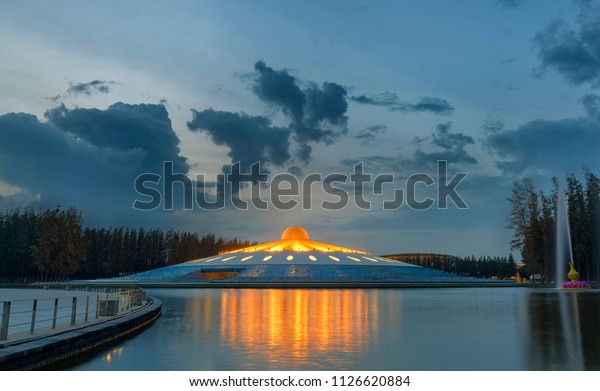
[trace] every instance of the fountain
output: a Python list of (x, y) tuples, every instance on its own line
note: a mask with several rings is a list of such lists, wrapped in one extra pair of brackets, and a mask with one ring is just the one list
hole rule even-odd
[[(567, 205), (563, 189), (560, 182), (558, 181), (556, 211), (556, 253), (555, 257), (556, 261), (556, 283), (558, 288), (567, 289), (587, 289), (591, 288), (591, 284), (586, 281), (579, 281), (580, 276), (574, 267), (571, 238), (567, 209)], [(570, 271), (566, 274), (570, 281), (564, 281), (565, 271), (565, 257), (567, 257)]]

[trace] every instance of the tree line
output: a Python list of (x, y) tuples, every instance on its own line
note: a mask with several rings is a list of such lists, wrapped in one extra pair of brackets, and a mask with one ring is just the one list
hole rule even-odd
[(43, 281), (54, 281), (75, 278), (93, 279), (111, 277), (140, 272), (209, 256), (221, 252), (248, 246), (254, 244), (247, 241), (241, 241), (236, 238), (229, 240), (210, 234), (201, 237), (194, 233), (171, 230), (120, 228), (84, 228), (82, 213), (74, 208), (67, 209), (55, 208), (34, 210), (30, 209), (8, 211), (0, 215), (0, 281), (22, 282)]
[(401, 254), (387, 257), (394, 259), (424, 267), (443, 271), (461, 276), (465, 276), (483, 278), (489, 278), (496, 277), (500, 279), (508, 279), (515, 276), (516, 272), (516, 265), (513, 256), (503, 257), (498, 257), (482, 256), (478, 258), (474, 256), (468, 257), (462, 257), (439, 254)]
[(524, 271), (528, 275), (537, 274), (545, 281), (556, 281), (556, 258), (559, 257), (565, 263), (569, 261), (567, 254), (557, 254), (556, 246), (557, 232), (556, 224), (558, 192), (563, 190), (569, 212), (567, 213), (572, 247), (573, 261), (582, 279), (600, 281), (600, 179), (589, 170), (585, 168), (583, 182), (573, 173), (566, 175), (566, 187), (563, 189), (557, 178), (552, 178), (553, 187), (549, 194), (536, 190), (533, 181), (527, 177), (513, 184), (511, 196), (509, 200), (511, 208), (507, 219), (508, 227), (514, 231), (511, 249), (519, 251), (525, 264)]

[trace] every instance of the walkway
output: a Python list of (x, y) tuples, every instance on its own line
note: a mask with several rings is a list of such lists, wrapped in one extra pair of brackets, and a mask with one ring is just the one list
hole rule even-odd
[[(153, 298), (146, 298), (142, 300), (141, 291), (99, 292), (30, 289), (0, 289), (0, 311), (7, 308), (4, 302), (10, 302), (10, 314), (7, 338), (0, 340), (0, 370), (22, 369), (37, 369), (116, 341), (151, 324), (160, 316), (162, 309), (161, 301)], [(117, 315), (108, 316), (103, 313), (118, 309)], [(113, 304), (111, 309), (106, 304), (106, 299)], [(0, 326), (3, 319), (0, 312)]]

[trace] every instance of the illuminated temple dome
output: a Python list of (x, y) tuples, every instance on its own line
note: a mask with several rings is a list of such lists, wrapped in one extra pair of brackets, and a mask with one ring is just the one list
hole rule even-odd
[(375, 256), (366, 251), (352, 249), (312, 240), (306, 230), (300, 227), (287, 227), (278, 240), (222, 253), (212, 256), (110, 280), (114, 282), (136, 284), (141, 286), (164, 285), (185, 285), (246, 287), (261, 286), (361, 286), (367, 285), (380, 286), (402, 286), (407, 284), (436, 283), (442, 284), (480, 281), (472, 278), (458, 276), (383, 257)]
[(328, 253), (329, 252), (358, 253), (356, 254), (369, 254), (368, 252), (346, 248), (326, 243), (319, 242), (311, 240), (306, 230), (300, 227), (287, 227), (282, 234), (280, 240), (248, 247), (224, 253), (228, 254), (241, 252), (246, 253), (254, 253), (260, 251), (276, 252), (280, 251), (303, 252), (310, 252), (315, 251)]

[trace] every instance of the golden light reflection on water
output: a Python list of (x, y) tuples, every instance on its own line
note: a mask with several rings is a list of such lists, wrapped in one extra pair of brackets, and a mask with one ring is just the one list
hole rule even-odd
[(219, 343), (244, 356), (243, 366), (247, 368), (268, 363), (274, 368), (281, 366), (289, 369), (300, 368), (315, 368), (334, 365), (341, 368), (352, 360), (352, 355), (365, 350), (378, 339), (379, 319), (379, 296), (367, 290), (282, 290), (278, 289), (250, 290), (223, 290), (218, 300), (195, 300), (190, 303), (190, 310), (197, 314), (204, 324), (203, 329), (219, 328)]
[(267, 289), (178, 289), (149, 292), (164, 301), (163, 315), (153, 326), (118, 346), (109, 349), (76, 368), (85, 370), (109, 368), (113, 370), (327, 370), (560, 370), (600, 370), (600, 291), (566, 292), (555, 289), (495, 288), (446, 289), (271, 290)]
[(107, 364), (109, 364), (112, 362), (113, 358), (121, 356), (123, 353), (124, 348), (122, 347), (118, 347), (113, 349), (112, 349), (107, 352), (102, 356), (101, 360)]

